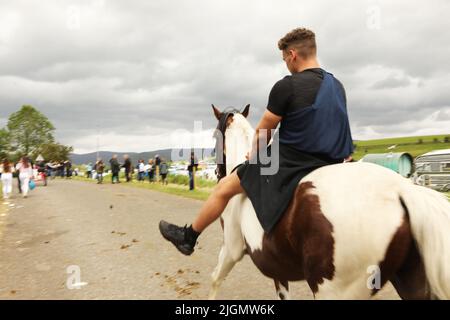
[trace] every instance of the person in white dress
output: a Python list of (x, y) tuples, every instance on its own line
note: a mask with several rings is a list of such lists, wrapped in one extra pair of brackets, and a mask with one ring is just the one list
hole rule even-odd
[(19, 176), (21, 187), (23, 197), (26, 198), (28, 194), (29, 186), (29, 182), (33, 177), (33, 170), (31, 165), (27, 157), (22, 157), (20, 161), (16, 166), (16, 170), (20, 171), (19, 172)]
[(2, 185), (3, 197), (5, 200), (9, 198), (12, 192), (12, 185), (14, 168), (12, 164), (7, 160), (5, 159), (2, 164), (1, 171), (1, 179)]

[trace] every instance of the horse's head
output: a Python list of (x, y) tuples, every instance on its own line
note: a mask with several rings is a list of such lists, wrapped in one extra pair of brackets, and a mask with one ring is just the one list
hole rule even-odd
[(241, 111), (234, 108), (226, 108), (225, 110), (221, 111), (213, 105), (212, 106), (215, 116), (218, 121), (218, 125), (215, 132), (216, 142), (217, 173), (219, 181), (224, 176), (230, 174), (231, 170), (237, 165), (245, 161), (247, 153), (251, 150), (254, 131), (247, 119), (249, 112), (250, 105), (248, 105)]

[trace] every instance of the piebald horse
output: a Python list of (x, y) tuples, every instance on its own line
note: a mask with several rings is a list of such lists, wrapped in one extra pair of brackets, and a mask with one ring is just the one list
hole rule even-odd
[[(315, 170), (301, 180), (285, 213), (270, 233), (265, 233), (250, 201), (244, 193), (232, 197), (221, 217), (224, 236), (217, 265), (212, 275), (212, 286), (209, 298), (214, 299), (221, 283), (235, 265), (245, 254), (249, 255), (258, 269), (266, 276), (274, 279), (278, 297), (282, 299), (289, 299), (288, 282), (306, 280), (316, 299), (367, 299), (374, 295), (387, 281), (391, 282), (402, 299), (450, 299), (450, 205), (445, 196), (428, 188), (415, 185), (395, 172), (375, 164), (359, 162), (352, 162), (325, 166)], [(226, 175), (236, 166), (246, 160), (246, 154), (251, 148), (254, 130), (246, 119), (249, 109), (247, 105), (244, 111), (235, 113), (229, 116), (224, 134), (224, 154), (226, 158)], [(220, 119), (222, 113), (213, 106), (216, 118)]]

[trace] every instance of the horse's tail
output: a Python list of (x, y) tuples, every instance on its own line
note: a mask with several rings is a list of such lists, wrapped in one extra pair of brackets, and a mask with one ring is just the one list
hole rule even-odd
[(440, 299), (450, 299), (450, 203), (445, 195), (428, 188), (408, 183), (403, 185), (400, 194), (401, 199), (406, 207), (410, 217), (412, 233), (423, 259), (427, 279), (432, 293)]

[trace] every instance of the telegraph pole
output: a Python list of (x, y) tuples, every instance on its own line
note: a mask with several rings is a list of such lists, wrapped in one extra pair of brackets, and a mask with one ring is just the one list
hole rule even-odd
[(97, 125), (97, 131), (96, 148), (97, 152), (96, 153), (96, 162), (99, 158), (99, 154), (100, 138), (100, 127), (98, 122)]

